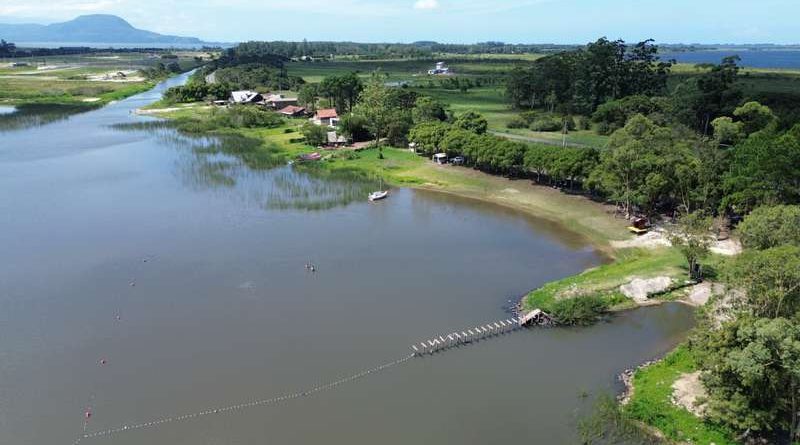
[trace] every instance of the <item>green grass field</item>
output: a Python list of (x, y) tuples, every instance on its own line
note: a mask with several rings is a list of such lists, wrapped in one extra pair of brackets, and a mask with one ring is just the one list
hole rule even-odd
[(681, 346), (659, 362), (636, 372), (633, 380), (634, 390), (631, 400), (623, 409), (634, 418), (656, 428), (672, 441), (702, 445), (733, 445), (737, 443), (730, 432), (721, 427), (706, 422), (684, 409), (672, 404), (672, 385), (682, 374), (695, 371), (696, 367), (692, 353), (686, 346)]
[[(187, 52), (180, 54), (178, 59), (165, 59), (140, 53), (89, 54), (85, 55), (24, 58), (15, 58), (12, 62), (29, 64), (26, 66), (11, 66), (12, 59), (0, 60), (0, 104), (7, 105), (38, 104), (63, 104), (78, 105), (85, 104), (90, 107), (100, 105), (148, 90), (155, 85), (154, 81), (141, 78), (138, 70), (177, 60), (184, 70), (196, 65), (195, 55), (208, 56), (204, 53)], [(105, 78), (105, 74), (112, 75), (120, 71), (127, 73), (128, 81), (113, 81)]]
[(356, 72), (365, 77), (378, 70), (388, 75), (390, 81), (424, 82), (431, 79), (427, 74), (427, 70), (432, 69), (437, 61), (445, 61), (457, 76), (476, 76), (501, 74), (521, 64), (527, 64), (542, 56), (535, 54), (505, 55), (460, 55), (444, 54), (424, 59), (405, 59), (373, 60), (355, 59), (351, 58), (310, 62), (292, 62), (287, 65), (288, 74), (296, 76), (301, 76), (308, 82), (318, 82), (328, 75)]

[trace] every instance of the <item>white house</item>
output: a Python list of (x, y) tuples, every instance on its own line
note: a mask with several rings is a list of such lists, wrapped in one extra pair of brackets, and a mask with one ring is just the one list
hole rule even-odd
[(451, 72), (450, 68), (445, 65), (445, 62), (437, 62), (435, 68), (430, 70), (428, 70), (428, 74), (431, 75), (444, 75), (451, 74)]

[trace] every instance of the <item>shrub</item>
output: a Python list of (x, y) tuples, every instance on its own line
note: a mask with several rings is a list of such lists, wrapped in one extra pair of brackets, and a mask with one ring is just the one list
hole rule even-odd
[(792, 205), (778, 205), (780, 206), (758, 208), (745, 218), (738, 228), (742, 243), (746, 248), (757, 249), (766, 249), (786, 244), (800, 245), (800, 206)]
[(533, 131), (549, 132), (560, 131), (563, 124), (561, 119), (557, 118), (550, 117), (546, 117), (535, 120), (531, 123), (530, 128)]
[(247, 106), (234, 106), (227, 109), (215, 109), (213, 117), (216, 124), (219, 126), (235, 128), (254, 128), (258, 127), (273, 128), (277, 127), (283, 124), (283, 118), (279, 115), (273, 112), (264, 110), (259, 107)]
[(321, 146), (327, 142), (327, 132), (326, 128), (308, 122), (302, 126), (301, 131), (305, 138), (306, 144), (314, 146)]
[(507, 128), (512, 129), (517, 129), (526, 128), (530, 125), (529, 124), (526, 120), (521, 117), (517, 116), (516, 116), (510, 120), (506, 125)]
[(488, 126), (487, 120), (479, 113), (470, 110), (456, 117), (453, 124), (457, 127), (473, 132), (480, 135), (486, 133)]
[(559, 324), (571, 326), (576, 325), (587, 325), (593, 323), (603, 314), (608, 310), (608, 306), (606, 302), (599, 298), (587, 296), (578, 296), (580, 297), (562, 299), (554, 303), (551, 309), (551, 314)]
[(528, 126), (542, 114), (539, 111), (533, 110), (529, 111), (528, 111), (521, 113), (519, 117), (525, 121), (526, 122), (526, 126)]

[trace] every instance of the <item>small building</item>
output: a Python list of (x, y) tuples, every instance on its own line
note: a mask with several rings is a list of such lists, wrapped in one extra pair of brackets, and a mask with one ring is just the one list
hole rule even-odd
[(445, 65), (445, 62), (437, 62), (435, 68), (433, 69), (428, 70), (428, 74), (431, 75), (447, 75), (452, 73), (450, 69), (450, 68)]
[(447, 164), (448, 162), (448, 157), (446, 153), (436, 153), (438, 154), (434, 154), (432, 158), (434, 163), (441, 165)]
[(293, 105), (288, 106), (278, 110), (278, 113), (288, 117), (296, 118), (297, 117), (302, 117), (306, 115), (306, 108)]
[(263, 101), (263, 96), (259, 93), (254, 91), (246, 90), (240, 91), (233, 91), (229, 99), (229, 103), (238, 104), (257, 103)]
[(288, 106), (298, 106), (298, 98), (292, 98), (286, 97), (280, 94), (271, 94), (263, 96), (263, 103), (266, 107), (278, 110), (282, 109)]
[(330, 109), (321, 109), (316, 112), (312, 119), (312, 122), (317, 125), (333, 127), (337, 125), (339, 121), (339, 117), (336, 108)]
[(341, 147), (347, 144), (347, 140), (344, 136), (338, 135), (336, 131), (328, 131), (327, 134), (327, 142), (326, 146), (331, 147)]

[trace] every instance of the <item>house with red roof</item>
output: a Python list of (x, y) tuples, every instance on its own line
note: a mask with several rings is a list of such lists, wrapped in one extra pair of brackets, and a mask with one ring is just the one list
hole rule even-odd
[(311, 121), (317, 125), (333, 127), (337, 125), (339, 121), (339, 117), (336, 108), (329, 109), (321, 109), (316, 112)]
[(303, 117), (306, 113), (306, 109), (303, 107), (292, 105), (290, 105), (277, 111), (278, 113), (288, 117)]

